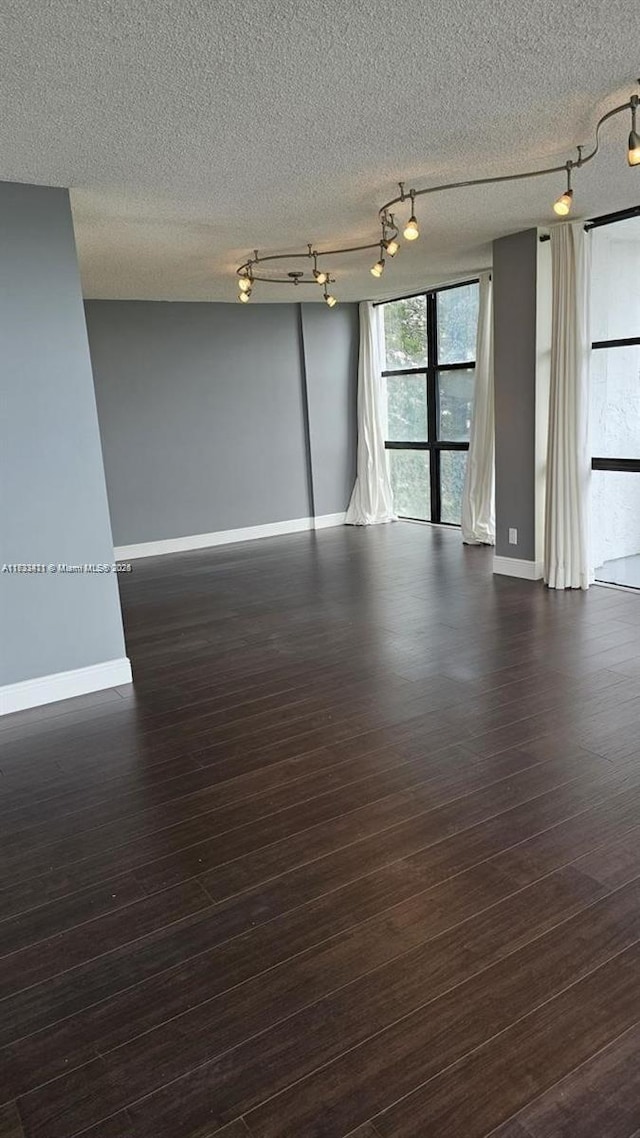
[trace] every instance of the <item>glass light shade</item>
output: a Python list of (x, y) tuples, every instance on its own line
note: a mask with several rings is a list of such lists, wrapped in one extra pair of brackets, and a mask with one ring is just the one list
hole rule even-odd
[(640, 135), (637, 131), (633, 130), (629, 133), (628, 148), (628, 164), (631, 166), (636, 166), (640, 165)]
[(386, 243), (386, 250), (387, 254), (391, 257), (395, 256), (399, 249), (399, 244), (395, 238)]
[(245, 276), (240, 278), (239, 283), (239, 287), (242, 292), (251, 292), (251, 282), (249, 278)]
[(569, 214), (572, 207), (573, 199), (573, 189), (567, 189), (554, 203), (553, 208), (556, 214), (560, 216), (566, 216)]
[(337, 301), (336, 297), (330, 294), (325, 296), (325, 300), (328, 306), (332, 308), (336, 305)]
[(250, 289), (247, 291), (240, 292), (238, 298), (240, 302), (245, 303), (249, 301), (251, 293)]
[(409, 241), (416, 240), (419, 236), (419, 229), (416, 218), (412, 214), (403, 232), (405, 239)]
[(371, 274), (375, 277), (380, 278), (384, 270), (384, 260), (380, 259), (370, 270)]
[(314, 275), (316, 280), (319, 285), (324, 285), (328, 279), (328, 275), (325, 271), (314, 270)]

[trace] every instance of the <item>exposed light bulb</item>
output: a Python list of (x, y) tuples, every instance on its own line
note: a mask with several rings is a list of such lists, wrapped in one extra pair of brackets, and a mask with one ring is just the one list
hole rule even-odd
[(573, 202), (573, 190), (569, 187), (555, 202), (553, 206), (555, 213), (559, 216), (567, 216), (571, 210)]
[(325, 291), (324, 299), (329, 308), (333, 308), (336, 305), (337, 301), (336, 297), (330, 294)]
[(394, 257), (398, 251), (400, 247), (398, 242), (395, 238), (386, 243), (386, 252), (390, 257)]
[(247, 276), (242, 276), (239, 280), (239, 287), (242, 293), (251, 292), (251, 279)]
[(634, 129), (632, 129), (629, 135), (628, 144), (628, 150), (627, 157), (629, 166), (636, 166), (640, 165), (640, 134)]
[(328, 278), (328, 274), (325, 272), (320, 270), (314, 269), (313, 274), (318, 285), (322, 286), (327, 282)]
[[(569, 160), (566, 164), (567, 182), (566, 190), (558, 198), (553, 205), (553, 209), (556, 214), (561, 217), (565, 217), (570, 213), (573, 203), (573, 192), (571, 184), (571, 177), (574, 164)], [(581, 154), (581, 147), (578, 152)]]
[(251, 293), (251, 287), (245, 291), (241, 291), (238, 296), (238, 300), (243, 303), (247, 303), (250, 299)]
[(370, 271), (373, 276), (377, 278), (381, 277), (384, 271), (385, 266), (385, 262), (383, 256), (371, 267)]
[(412, 214), (404, 229), (403, 234), (404, 238), (409, 241), (416, 240), (419, 236), (419, 229), (417, 221), (414, 214)]

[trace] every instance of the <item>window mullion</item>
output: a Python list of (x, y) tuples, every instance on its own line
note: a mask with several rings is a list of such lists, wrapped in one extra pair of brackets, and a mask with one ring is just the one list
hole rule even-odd
[(437, 379), (437, 304), (436, 293), (432, 291), (426, 294), (427, 314), (427, 406), (428, 438), (430, 446), (430, 478), (431, 522), (440, 523), (441, 513), (440, 458), (436, 445), (438, 441), (438, 402)]

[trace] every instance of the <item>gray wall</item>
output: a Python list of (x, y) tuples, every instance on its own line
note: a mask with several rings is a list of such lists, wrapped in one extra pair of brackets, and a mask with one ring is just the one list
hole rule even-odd
[(309, 313), (298, 304), (241, 306), (237, 304), (87, 301), (86, 310), (114, 538), (118, 546), (219, 531), (310, 516), (325, 513), (345, 510), (355, 477), (355, 430), (357, 306)]
[(323, 304), (301, 304), (304, 353), (308, 395), (310, 450), (316, 515), (343, 512), (347, 507), (355, 479), (357, 432), (357, 379), (359, 326), (357, 304), (347, 304), (330, 310)]
[[(534, 561), (536, 554), (536, 379), (537, 347), (536, 331), (538, 234), (535, 228), (497, 240), (493, 244), (494, 343), (496, 442), (496, 555)], [(507, 532), (511, 526), (518, 529), (518, 546), (509, 545)]]
[[(7, 563), (109, 563), (114, 560), (96, 410), (68, 195), (66, 190), (0, 182), (0, 334), (1, 436), (0, 562)], [(5, 574), (0, 575), (2, 629), (0, 635), (0, 683), (8, 684), (123, 657), (125, 653), (117, 584), (113, 575)]]

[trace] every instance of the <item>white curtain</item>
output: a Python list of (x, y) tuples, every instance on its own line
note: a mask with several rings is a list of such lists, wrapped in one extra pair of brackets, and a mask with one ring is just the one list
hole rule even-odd
[(495, 545), (495, 440), (492, 285), (490, 273), (483, 273), (480, 277), (473, 408), (470, 432), (470, 439), (462, 503), (461, 524), (463, 543)]
[(590, 458), (588, 440), (589, 365), (590, 347), (589, 322), (589, 240), (581, 222), (554, 226), (551, 231), (552, 277), (552, 337), (546, 491), (544, 578), (549, 588), (588, 588), (591, 578), (589, 550), (589, 510)]
[(359, 304), (360, 332), (358, 375), (358, 409), (357, 476), (346, 517), (346, 523), (354, 525), (371, 525), (395, 520), (385, 448), (385, 410), (383, 384), (381, 375), (383, 354), (382, 309), (367, 302)]

